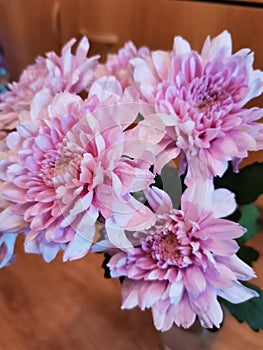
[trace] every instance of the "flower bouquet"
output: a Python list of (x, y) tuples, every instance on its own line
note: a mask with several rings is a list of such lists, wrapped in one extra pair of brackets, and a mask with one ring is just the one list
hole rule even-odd
[(0, 176), (1, 180), (0, 247), (0, 268), (13, 262), (16, 237), (19, 233), (25, 236), (24, 252), (41, 254), (46, 262), (52, 261), (61, 250), (64, 261), (83, 258), (88, 253), (104, 253), (103, 263), (106, 277), (120, 278), (123, 310), (139, 306), (142, 310), (151, 309), (156, 330), (166, 331), (174, 325), (189, 329), (197, 319), (203, 328), (220, 328), (223, 320), (223, 305), (241, 322), (246, 322), (256, 331), (263, 328), (263, 292), (256, 285), (246, 282), (256, 276), (251, 264), (258, 258), (258, 251), (244, 244), (258, 232), (258, 210), (253, 203), (263, 192), (262, 172), (263, 164), (258, 163), (239, 169), (239, 164), (250, 151), (263, 150), (263, 125), (260, 121), (263, 110), (257, 107), (247, 108), (246, 103), (263, 92), (263, 72), (253, 69), (253, 55), (248, 48), (232, 54), (231, 35), (226, 31), (213, 39), (207, 38), (200, 53), (192, 50), (188, 42), (176, 36), (171, 51), (150, 51), (147, 47), (136, 48), (132, 42), (127, 43), (116, 55), (109, 55), (105, 64), (99, 63), (99, 56), (87, 57), (89, 46), (87, 38), (83, 37), (73, 52), (74, 38), (64, 46), (60, 56), (52, 52), (37, 58), (35, 63), (24, 70), (19, 81), (9, 84), (9, 91), (0, 96), (1, 144)]

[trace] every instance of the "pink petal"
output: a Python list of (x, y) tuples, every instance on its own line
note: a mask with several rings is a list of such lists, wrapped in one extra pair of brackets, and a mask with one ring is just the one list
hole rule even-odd
[(209, 240), (203, 241), (203, 245), (202, 243), (203, 249), (210, 251), (214, 252), (212, 253), (214, 254), (222, 256), (227, 256), (231, 254), (235, 254), (238, 250), (239, 246), (236, 241), (232, 240), (226, 238), (225, 240), (221, 239), (214, 239), (210, 236), (211, 237)]
[(113, 95), (121, 96), (122, 94), (122, 88), (120, 84), (116, 78), (112, 76), (108, 77), (105, 76), (100, 78), (93, 83), (90, 88), (89, 94), (90, 96), (95, 95), (98, 97), (99, 101), (103, 101), (112, 96)]
[[(165, 321), (167, 312), (167, 310), (164, 310), (163, 306), (163, 302), (161, 307), (157, 304), (152, 307), (152, 314), (155, 328), (158, 330), (165, 331), (167, 330), (164, 326)], [(170, 306), (168, 301), (166, 301), (166, 307), (168, 310), (169, 306)]]
[(140, 86), (140, 90), (142, 94), (146, 99), (149, 103), (154, 103), (153, 95), (156, 87), (159, 82), (155, 75), (149, 68), (146, 62), (142, 59), (138, 58), (135, 58), (130, 61), (134, 68), (134, 79)]
[(203, 272), (201, 272), (200, 268), (196, 266), (190, 266), (185, 269), (184, 274), (184, 284), (188, 292), (191, 293), (195, 294), (196, 293), (200, 293), (204, 291), (206, 287), (206, 280), (204, 276)]
[[(139, 299), (139, 305), (142, 310), (152, 307), (154, 304), (160, 300), (166, 288), (166, 284), (165, 282), (153, 281), (150, 282), (146, 281), (140, 281), (141, 285)], [(142, 286), (144, 286), (143, 290), (142, 291)]]
[(215, 243), (216, 246), (217, 244), (217, 240), (221, 240), (224, 239), (226, 240), (240, 237), (245, 231), (243, 227), (236, 223), (223, 219), (209, 219), (209, 218), (203, 223), (202, 227), (202, 231), (203, 231), (207, 234), (209, 234), (210, 239), (212, 239)]
[(237, 304), (248, 300), (255, 297), (258, 297), (258, 293), (255, 291), (251, 289), (246, 287), (238, 282), (234, 282), (234, 287), (230, 288), (226, 288), (222, 290), (218, 290), (217, 295), (227, 300), (232, 303)]
[(178, 327), (189, 328), (194, 322), (196, 318), (196, 314), (192, 309), (186, 292), (184, 294), (180, 301), (174, 308), (174, 321)]
[(186, 40), (179, 36), (177, 36), (174, 38), (173, 49), (173, 55), (176, 56), (184, 56), (190, 53), (191, 52), (191, 48), (189, 44)]
[(217, 189), (213, 192), (212, 199), (212, 203), (211, 212), (213, 212), (213, 216), (217, 218), (221, 217), (225, 217), (233, 213), (235, 210), (237, 206), (234, 193), (233, 193), (226, 189), (220, 188), (222, 189)]
[(212, 181), (206, 180), (202, 180), (196, 179), (196, 181), (187, 188), (183, 194), (181, 200), (181, 207), (184, 212), (187, 219), (198, 222), (198, 219), (211, 208), (211, 198), (213, 191), (213, 185)]
[(184, 285), (182, 281), (178, 282), (174, 282), (170, 285), (169, 296), (172, 304), (177, 304), (181, 299), (183, 295), (184, 289), (185, 291)]
[(14, 213), (13, 210), (13, 206), (11, 205), (1, 211), (0, 216), (0, 232), (11, 233), (11, 232), (16, 233), (17, 233), (26, 229), (29, 225), (24, 220), (23, 216)]
[(80, 234), (76, 233), (73, 239), (68, 246), (63, 256), (63, 262), (70, 260), (80, 259), (81, 258), (87, 254), (92, 244), (95, 233), (95, 226), (89, 226), (91, 227), (86, 227), (86, 233), (84, 237), (83, 233)]
[(254, 270), (248, 265), (243, 261), (235, 255), (231, 255), (231, 256), (222, 257), (218, 256), (216, 260), (224, 264), (229, 268), (235, 273), (237, 279), (244, 280), (248, 280), (252, 278), (256, 277)]
[(131, 252), (133, 251), (133, 247), (132, 242), (129, 241), (125, 233), (124, 229), (120, 228), (116, 222), (113, 218), (110, 218), (106, 219), (105, 224), (106, 231), (108, 235), (109, 241), (116, 247), (120, 249), (130, 250)]
[(125, 278), (122, 285), (122, 304), (121, 308), (124, 309), (130, 309), (134, 307), (139, 305), (139, 297), (140, 283), (142, 282), (133, 281), (127, 278)]
[(169, 212), (173, 207), (171, 200), (167, 193), (154, 186), (150, 187), (146, 190), (146, 197), (151, 207), (156, 214), (163, 214)]
[(152, 53), (152, 57), (154, 65), (159, 77), (163, 80), (165, 80), (168, 78), (169, 64), (170, 66), (171, 57), (169, 53), (165, 51), (162, 51), (158, 50), (160, 51), (155, 51)]
[(206, 41), (204, 47), (203, 46), (201, 55), (204, 61), (206, 61), (213, 58), (215, 54), (217, 54), (220, 49), (225, 49), (225, 55), (226, 57), (231, 55), (232, 51), (232, 43), (231, 36), (228, 31), (224, 31), (216, 37), (210, 41)]

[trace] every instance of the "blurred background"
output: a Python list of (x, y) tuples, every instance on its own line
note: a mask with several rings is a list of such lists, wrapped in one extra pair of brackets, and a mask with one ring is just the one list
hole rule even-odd
[(153, 49), (171, 49), (174, 35), (181, 35), (191, 42), (192, 47), (199, 50), (207, 35), (215, 36), (226, 29), (230, 31), (233, 37), (234, 51), (247, 46), (256, 52), (254, 66), (263, 68), (263, 47), (262, 43), (263, 33), (263, 0), (231, 1), (198, 1), (156, 0), (8, 0), (0, 0), (0, 41), (4, 51), (7, 66), (12, 79), (17, 79), (23, 68), (34, 61), (37, 55), (42, 55), (46, 52), (52, 50), (59, 51), (65, 42), (73, 37), (79, 38), (83, 35), (88, 36), (91, 44), (90, 54), (99, 53), (104, 57), (107, 52), (116, 52), (127, 40), (133, 40), (137, 46), (146, 45)]
[[(153, 49), (171, 49), (174, 35), (180, 35), (189, 41), (194, 49), (199, 51), (208, 33), (212, 38), (226, 29), (232, 34), (234, 51), (247, 47), (255, 52), (255, 67), (263, 70), (263, 0), (229, 1), (125, 0), (0, 0), (0, 78), (4, 82), (17, 79), (26, 66), (33, 63), (36, 57), (52, 50), (59, 52), (62, 46), (72, 37), (80, 38), (84, 35), (88, 36), (91, 46), (89, 55), (100, 53), (103, 60), (108, 52), (116, 52), (127, 40), (133, 40), (137, 46), (146, 45)], [(23, 254), (22, 243), (20, 239), (16, 264), (1, 270), (0, 283), (0, 350), (88, 350), (99, 349), (134, 350), (138, 349), (153, 350), (162, 349), (160, 335), (154, 330), (149, 312), (142, 312), (140, 310), (120, 311), (120, 286), (118, 280), (105, 280), (101, 267), (102, 257), (97, 255), (90, 256), (79, 261), (63, 264), (60, 258), (48, 265), (42, 261), (42, 257)], [(227, 317), (223, 329), (217, 334), (211, 350), (236, 350), (263, 349), (263, 334), (251, 331), (247, 325), (239, 324), (232, 317)], [(260, 279), (256, 282), (263, 288), (262, 255), (254, 267)], [(263, 251), (263, 232), (253, 239), (251, 244)], [(263, 159), (262, 151), (251, 155), (246, 163)], [(263, 107), (262, 96), (252, 103)], [(263, 207), (263, 199), (257, 203)]]

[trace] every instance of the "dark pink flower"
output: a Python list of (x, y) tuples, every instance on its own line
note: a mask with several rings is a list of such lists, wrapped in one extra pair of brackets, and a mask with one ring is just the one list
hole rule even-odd
[(164, 124), (164, 130), (170, 138), (170, 146), (178, 149), (180, 161), (180, 173), (184, 172), (188, 165), (188, 171), (186, 180), (188, 182), (199, 174), (203, 176), (222, 175), (226, 170), (228, 161), (232, 161), (237, 165), (239, 159), (247, 157), (248, 151), (263, 149), (263, 125), (256, 122), (263, 116), (263, 110), (256, 108), (248, 109), (244, 107), (247, 102), (263, 92), (263, 75), (261, 71), (253, 70), (253, 54), (245, 48), (232, 55), (232, 46), (231, 37), (226, 31), (211, 41), (208, 36), (203, 47), (201, 54), (191, 50), (190, 45), (180, 37), (175, 37), (173, 51), (169, 53), (161, 51), (156, 51), (144, 59), (138, 58), (130, 61), (134, 67), (134, 78), (143, 97), (149, 102), (154, 104), (156, 111), (166, 114), (160, 124)]
[(174, 324), (188, 329), (194, 322), (197, 315), (203, 327), (210, 328), (214, 326), (219, 327), (223, 317), (223, 313), (217, 298), (219, 296), (233, 303), (239, 303), (256, 296), (256, 292), (242, 285), (238, 280), (248, 280), (255, 276), (254, 270), (237, 257), (236, 253), (239, 247), (234, 239), (242, 235), (246, 230), (234, 222), (219, 218), (231, 213), (235, 208), (235, 201), (233, 195), (225, 189), (213, 190), (213, 185), (207, 181), (196, 181), (194, 185), (188, 188), (182, 195), (180, 210), (173, 209), (170, 199), (164, 192), (154, 187), (148, 190), (148, 202), (156, 212), (156, 222), (152, 228), (134, 234), (138, 241), (138, 245), (133, 252), (127, 251), (115, 251), (108, 265), (110, 269), (112, 277), (125, 277), (122, 287), (122, 309), (128, 309), (138, 306), (142, 309), (151, 308), (155, 326), (159, 330), (166, 331)]

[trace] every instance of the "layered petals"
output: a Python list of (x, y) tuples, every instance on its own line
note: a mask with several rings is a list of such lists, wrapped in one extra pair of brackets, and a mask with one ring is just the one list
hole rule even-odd
[(15, 128), (18, 123), (19, 114), (32, 108), (31, 103), (37, 93), (44, 89), (46, 94), (54, 97), (58, 93), (66, 91), (77, 94), (88, 90), (94, 79), (94, 72), (97, 66), (99, 55), (87, 59), (87, 55), (89, 48), (89, 43), (87, 38), (83, 37), (79, 43), (77, 48), (75, 54), (70, 53), (76, 40), (72, 39), (63, 47), (60, 56), (52, 52), (47, 53), (45, 57), (38, 57), (35, 63), (26, 68), (22, 73), (19, 81), (9, 85), (9, 91), (1, 95), (0, 108), (1, 129), (6, 130), (11, 130)]
[(123, 308), (132, 308), (138, 306), (142, 309), (151, 308), (155, 327), (159, 330), (166, 331), (174, 324), (188, 329), (198, 317), (202, 326), (206, 328), (220, 327), (223, 317), (223, 311), (217, 298), (219, 296), (233, 303), (239, 303), (259, 295), (256, 292), (242, 285), (238, 280), (247, 280), (256, 276), (253, 270), (236, 256), (238, 245), (234, 239), (241, 236), (245, 230), (236, 223), (220, 218), (223, 214), (228, 213), (233, 203), (225, 210), (222, 209), (224, 202), (232, 198), (230, 193), (223, 189), (215, 191), (211, 183), (202, 183), (197, 181), (197, 184), (191, 186), (183, 193), (181, 201), (181, 210), (172, 209), (172, 204), (167, 195), (160, 190), (153, 187), (148, 191), (148, 202), (157, 212), (155, 225), (150, 228), (135, 233), (134, 237), (140, 240), (140, 244), (132, 250), (112, 251), (112, 257), (108, 264), (112, 277), (125, 277), (122, 287)]
[[(47, 262), (53, 260), (60, 249), (64, 251), (63, 261), (78, 259), (87, 254), (93, 244), (95, 233), (95, 226), (98, 219), (104, 222), (110, 242), (119, 248), (133, 247), (124, 230), (141, 230), (149, 228), (155, 222), (155, 214), (133, 195), (148, 188), (154, 181), (155, 174), (149, 169), (155, 163), (160, 148), (156, 149), (151, 144), (136, 155), (132, 152), (130, 128), (140, 129), (140, 122), (136, 120), (144, 105), (132, 99), (132, 94), (123, 91), (116, 79), (111, 77), (95, 82), (91, 89), (91, 96), (84, 101), (78, 96), (69, 92), (59, 93), (53, 98), (43, 90), (34, 97), (30, 110), (17, 127), (17, 131), (10, 134), (7, 139), (7, 144), (10, 148), (11, 155), (0, 162), (0, 176), (4, 180), (3, 191), (4, 200), (11, 202), (14, 219), (13, 226), (22, 218), (29, 230), (25, 240), (26, 252), (41, 253)], [(63, 65), (64, 72), (70, 74), (72, 67)], [(64, 59), (71, 57), (67, 48), (63, 54)], [(7, 215), (9, 209), (5, 209), (0, 216)], [(84, 51), (77, 54), (84, 57)], [(58, 58), (52, 57), (56, 63)], [(140, 132), (135, 131), (139, 136)], [(2, 224), (5, 231), (6, 227)]]
[[(247, 157), (249, 151), (262, 150), (262, 124), (256, 122), (263, 114), (261, 109), (243, 107), (249, 100), (260, 95), (263, 90), (263, 73), (253, 69), (253, 55), (247, 50), (241, 50), (232, 55), (232, 43), (230, 34), (225, 31), (212, 40), (208, 37), (200, 54), (192, 50), (188, 42), (179, 36), (174, 39), (174, 46), (171, 54), (155, 51), (145, 58), (136, 58), (131, 61), (134, 68), (134, 80), (136, 81), (138, 90), (144, 99), (155, 106), (155, 111), (167, 114), (173, 119), (173, 126), (169, 121), (164, 130), (164, 135), (169, 135), (170, 141), (166, 146), (177, 149), (179, 156), (179, 168), (181, 174), (187, 170), (186, 183), (190, 184), (196, 177), (209, 178), (213, 176), (222, 176), (227, 169), (228, 161), (234, 161)], [(162, 117), (160, 125), (164, 122)]]
[(150, 55), (150, 50), (146, 47), (141, 47), (137, 49), (133, 42), (129, 41), (120, 49), (117, 54), (108, 54), (106, 62), (104, 65), (99, 65), (96, 73), (96, 77), (109, 76), (113, 76), (117, 78), (123, 88), (133, 85), (133, 75), (130, 63), (131, 60), (135, 58), (144, 58)]

